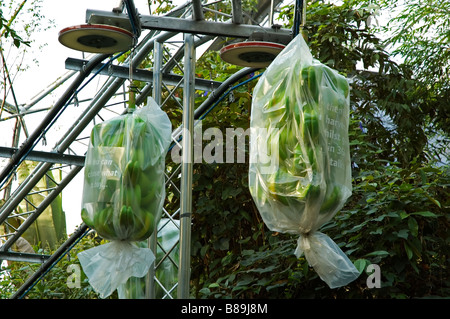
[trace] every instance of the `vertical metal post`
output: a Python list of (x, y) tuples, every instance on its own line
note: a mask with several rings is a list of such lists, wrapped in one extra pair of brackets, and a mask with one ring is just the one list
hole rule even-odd
[(242, 8), (241, 0), (232, 0), (232, 23), (239, 24), (241, 24), (243, 21)]
[(306, 18), (306, 8), (305, 1), (303, 0), (296, 0), (295, 5), (294, 15), (293, 30), (293, 37), (297, 36), (300, 32), (300, 29), (304, 27)]
[(179, 299), (185, 299), (189, 298), (190, 265), (191, 261), (190, 255), (191, 253), (191, 224), (192, 202), (192, 185), (193, 163), (193, 144), (194, 110), (194, 89), (195, 55), (194, 36), (191, 34), (185, 34), (185, 58), (183, 106), (183, 125), (181, 183), (180, 224), (180, 261), (178, 275), (178, 282), (177, 294)]
[[(154, 46), (153, 50), (154, 54), (153, 83), (153, 88), (152, 92), (153, 98), (158, 105), (161, 105), (162, 79), (161, 71), (162, 67), (162, 43), (155, 39), (154, 42)], [(147, 275), (146, 282), (147, 282), (146, 289), (146, 299), (154, 299), (156, 295), (156, 289), (154, 277), (156, 271), (155, 267), (156, 263), (156, 259), (155, 262), (150, 266), (149, 271)], [(157, 232), (158, 226), (156, 223), (153, 233), (149, 238), (147, 243), (149, 248), (151, 249), (156, 257), (157, 253), (157, 238), (158, 234)]]
[(159, 106), (161, 104), (162, 84), (162, 76), (161, 72), (162, 68), (163, 52), (163, 44), (155, 38), (154, 47), (154, 57), (153, 80), (153, 89), (152, 94), (154, 99)]

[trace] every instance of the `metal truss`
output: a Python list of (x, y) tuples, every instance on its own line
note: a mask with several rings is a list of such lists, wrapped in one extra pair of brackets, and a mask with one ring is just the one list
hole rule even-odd
[[(11, 159), (0, 173), (2, 183), (8, 183), (14, 180), (18, 164), (25, 159), (38, 162), (35, 168), (20, 185), (10, 184), (8, 197), (0, 208), (0, 225), (4, 230), (0, 237), (0, 266), (2, 260), (42, 263), (40, 269), (34, 274), (18, 290), (12, 298), (22, 298), (31, 287), (83, 236), (90, 230), (83, 224), (65, 241), (53, 255), (32, 254), (14, 251), (13, 246), (22, 235), (83, 168), (88, 136), (93, 125), (123, 112), (127, 101), (125, 82), (131, 78), (144, 84), (136, 96), (136, 105), (143, 104), (150, 95), (164, 110), (169, 103), (176, 105), (183, 114), (181, 127), (174, 128), (172, 137), (174, 145), (182, 148), (182, 162), (166, 169), (166, 190), (179, 198), (180, 206), (172, 211), (163, 208), (162, 222), (158, 226), (157, 232), (148, 240), (148, 245), (156, 254), (157, 258), (147, 277), (146, 298), (189, 298), (190, 262), (190, 231), (193, 208), (192, 195), (193, 136), (183, 132), (193, 132), (194, 122), (202, 116), (233, 84), (257, 69), (243, 68), (224, 82), (195, 78), (196, 47), (208, 43), (213, 51), (226, 37), (246, 39), (256, 32), (263, 32), (272, 39), (276, 38), (281, 42), (288, 43), (292, 37), (291, 30), (271, 27), (269, 18), (280, 1), (260, 0), (253, 14), (243, 12), (240, 0), (232, 0), (231, 13), (215, 12), (223, 15), (221, 20), (205, 20), (205, 13), (214, 11), (215, 2), (209, 4), (199, 0), (192, 0), (176, 8), (164, 16), (140, 16), (141, 28), (148, 31), (121, 66), (108, 55), (95, 55), (89, 59), (66, 59), (66, 68), (71, 71), (58, 80), (16, 112), (10, 106), (10, 117), (0, 119), (0, 123), (16, 117), (25, 118), (32, 109), (41, 104), (42, 99), (77, 75), (54, 106), (48, 110), (44, 119), (20, 147), (0, 147), (0, 156)], [(45, 197), (38, 206), (30, 205), (30, 211), (18, 211), (17, 206), (33, 193), (33, 189), (40, 179), (63, 166), (63, 178), (41, 194)], [(106, 23), (111, 19), (123, 19), (122, 23), (127, 23), (127, 15), (116, 11), (101, 11), (87, 10), (86, 18)], [(91, 98), (80, 100), (80, 89), (93, 75), (102, 77), (104, 82)], [(71, 126), (63, 133), (54, 130), (68, 106), (77, 111)], [(37, 150), (38, 143), (48, 134), (57, 134), (60, 138), (51, 149)], [(170, 282), (158, 278), (158, 270), (164, 267), (176, 269), (177, 276)], [(157, 238), (157, 234), (162, 234), (169, 228), (180, 234), (168, 245)], [(211, 92), (206, 100), (197, 107), (194, 102), (194, 90)], [(138, 68), (150, 55), (153, 59), (151, 70)], [(10, 221), (15, 218), (21, 220), (20, 227), (14, 227)]]

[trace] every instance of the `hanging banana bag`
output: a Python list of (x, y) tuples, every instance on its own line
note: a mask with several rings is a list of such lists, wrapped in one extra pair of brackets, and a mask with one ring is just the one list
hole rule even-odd
[(332, 288), (343, 286), (356, 279), (360, 275), (353, 264), (332, 239), (318, 230), (322, 225), (332, 219), (343, 206), (351, 193), (351, 167), (348, 136), (349, 114), (349, 85), (346, 79), (335, 71), (313, 58), (302, 36), (298, 34), (275, 59), (260, 78), (254, 90), (252, 103), (251, 116), (249, 187), (256, 205), (267, 227), (273, 231), (299, 235), (295, 253), (299, 258), (303, 253), (308, 262), (325, 282)]
[(167, 114), (149, 97), (147, 105), (130, 113), (119, 116), (95, 125), (91, 133), (85, 164), (85, 169), (81, 216), (84, 223), (95, 230), (98, 234), (109, 242), (82, 252), (78, 254), (81, 265), (88, 278), (91, 285), (101, 298), (105, 298), (131, 277), (141, 278), (146, 275), (155, 258), (151, 249), (139, 247), (136, 243), (150, 237), (161, 217), (163, 204), (165, 197), (165, 159), (171, 140), (172, 126)]

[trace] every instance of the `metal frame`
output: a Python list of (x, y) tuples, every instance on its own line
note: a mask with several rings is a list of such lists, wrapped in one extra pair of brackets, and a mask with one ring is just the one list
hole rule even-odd
[[(167, 173), (166, 185), (180, 192), (181, 207), (173, 212), (163, 211), (163, 216), (180, 228), (180, 237), (178, 242), (166, 251), (157, 241), (157, 229), (147, 243), (153, 251), (160, 249), (165, 253), (161, 260), (156, 260), (147, 277), (148, 281), (146, 298), (155, 298), (155, 290), (160, 285), (167, 298), (189, 298), (191, 217), (193, 212), (192, 193), (193, 133), (194, 121), (202, 116), (209, 108), (233, 84), (257, 69), (245, 68), (235, 74), (223, 83), (194, 78), (196, 47), (209, 41), (213, 41), (212, 49), (218, 41), (213, 39), (227, 37), (249, 39), (256, 33), (263, 33), (281, 43), (288, 43), (292, 37), (292, 30), (245, 24), (246, 20), (243, 14), (240, 0), (233, 0), (230, 22), (204, 21), (204, 4), (199, 0), (193, 0), (178, 7), (165, 16), (139, 16), (139, 28), (150, 30), (135, 47), (132, 61), (126, 60), (124, 66), (104, 63), (107, 57), (103, 55), (95, 55), (89, 60), (66, 59), (66, 68), (72, 71), (33, 99), (21, 111), (27, 111), (37, 104), (47, 95), (78, 72), (78, 76), (62, 96), (59, 103), (51, 109), (38, 130), (19, 148), (0, 148), (0, 156), (12, 158), (10, 162), (2, 172), (0, 181), (14, 174), (16, 164), (23, 159), (39, 161), (37, 166), (21, 185), (17, 186), (0, 210), (0, 225), (13, 216), (15, 208), (28, 195), (39, 180), (54, 168), (54, 163), (65, 163), (70, 165), (70, 170), (57, 186), (52, 189), (42, 203), (32, 211), (28, 212), (24, 223), (5, 237), (4, 243), (0, 242), (0, 260), (18, 260), (30, 262), (43, 262), (40, 271), (32, 276), (18, 291), (12, 298), (19, 298), (64, 254), (85, 234), (87, 229), (84, 223), (52, 256), (40, 255), (32, 256), (11, 251), (12, 245), (27, 228), (77, 174), (82, 170), (84, 163), (84, 154), (73, 154), (73, 145), (84, 140), (83, 133), (97, 118), (108, 102), (120, 91), (129, 75), (147, 84), (136, 97), (136, 104), (143, 103), (150, 94), (163, 108), (168, 99), (174, 99), (176, 90), (183, 89), (183, 104), (177, 102), (183, 110), (183, 126), (175, 129), (172, 136), (175, 143), (181, 146), (183, 160), (179, 167)], [(58, 108), (68, 100), (91, 72), (96, 72), (110, 77), (92, 99), (87, 100), (88, 105), (49, 153), (32, 149), (44, 129), (52, 125), (51, 117), (58, 113)], [(156, 268), (165, 260), (172, 260), (169, 254), (178, 244), (180, 251), (180, 262), (178, 266), (178, 282), (171, 287), (164, 287), (155, 275)], [(133, 1), (121, 1), (121, 6), (111, 11), (87, 10), (86, 21), (111, 21), (123, 25), (130, 23), (129, 17), (121, 12), (126, 5), (130, 5)], [(260, 21), (271, 12), (274, 4), (279, 4), (279, 0), (259, 2), (260, 11), (254, 20)], [(212, 91), (206, 101), (195, 109), (194, 89)], [(154, 56), (154, 67), (152, 71), (137, 69), (141, 62), (152, 52)], [(178, 43), (178, 50), (169, 51), (166, 47), (174, 37), (180, 34), (184, 34), (184, 43)], [(183, 76), (173, 73), (174, 68), (182, 68)], [(163, 102), (162, 91), (169, 92), (168, 96)], [(181, 143), (177, 140), (183, 135)]]
[[(249, 39), (254, 32), (263, 32), (278, 38), (281, 43), (288, 43), (292, 38), (292, 30), (280, 28), (264, 27), (256, 25), (250, 25), (209, 21), (203, 20), (183, 18), (178, 18), (161, 16), (144, 15), (140, 17), (141, 21), (141, 25), (143, 29), (189, 33), (197, 35), (207, 35)], [(106, 11), (96, 10), (88, 10), (87, 17), (87, 21), (98, 21), (99, 17), (110, 17), (111, 20), (123, 21), (129, 18), (125, 15)], [(236, 9), (239, 6), (235, 5)]]
[[(184, 78), (178, 74), (155, 72), (149, 70), (137, 69), (132, 69), (132, 79), (143, 82), (153, 82), (153, 76), (162, 76), (168, 85), (176, 85)], [(129, 79), (130, 71), (128, 67), (116, 65), (111, 65), (105, 69), (105, 63), (100, 63), (92, 72), (100, 71), (100, 75), (108, 75), (124, 79)], [(221, 82), (196, 78), (195, 81), (195, 88), (206, 91), (213, 90), (220, 86)], [(66, 69), (79, 71), (82, 70), (88, 61), (80, 59), (68, 58), (65, 63)], [(183, 82), (181, 82), (181, 87), (183, 87)]]

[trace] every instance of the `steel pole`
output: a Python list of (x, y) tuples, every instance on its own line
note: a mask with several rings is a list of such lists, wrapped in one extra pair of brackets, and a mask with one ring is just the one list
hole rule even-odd
[[(158, 105), (162, 104), (161, 103), (161, 93), (162, 79), (161, 75), (162, 57), (162, 43), (154, 39), (154, 45), (153, 50), (154, 54), (153, 87), (153, 98)], [(146, 280), (147, 281), (146, 290), (146, 299), (154, 299), (156, 295), (155, 279), (154, 279), (156, 270), (155, 267), (156, 263), (156, 259), (150, 267)], [(149, 248), (151, 249), (156, 257), (157, 253), (157, 231), (159, 225), (155, 224), (153, 234), (149, 238), (147, 243)]]
[(306, 16), (306, 10), (305, 1), (303, 0), (296, 0), (295, 5), (294, 15), (293, 30), (293, 37), (297, 36), (302, 30), (305, 24)]
[(163, 49), (163, 45), (161, 41), (155, 40), (154, 43), (154, 59), (153, 82), (153, 92), (152, 94), (155, 101), (159, 106), (161, 104), (162, 88), (162, 71)]
[(193, 154), (194, 103), (194, 89), (195, 55), (194, 36), (191, 34), (185, 34), (185, 68), (184, 73), (185, 79), (183, 103), (184, 104), (183, 115), (183, 129), (182, 152), (181, 192), (180, 215), (180, 261), (178, 273), (178, 286), (177, 295), (179, 299), (185, 299), (189, 298), (189, 291), (191, 252), (191, 231), (192, 197)]

